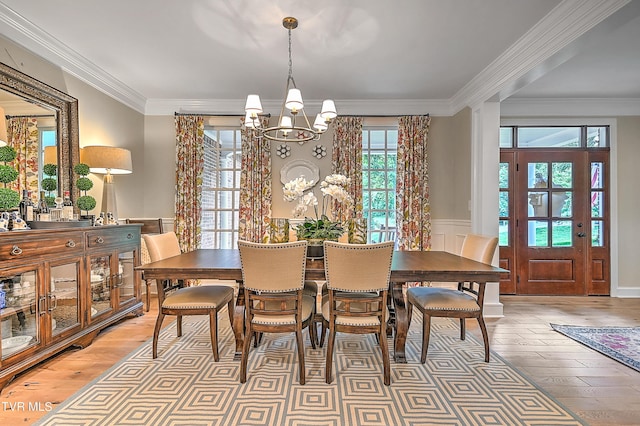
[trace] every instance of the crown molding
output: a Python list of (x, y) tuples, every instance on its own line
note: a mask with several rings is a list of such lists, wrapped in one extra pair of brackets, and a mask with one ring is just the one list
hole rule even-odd
[[(335, 100), (339, 115), (350, 115), (373, 116), (380, 115), (389, 116), (402, 115), (429, 114), (433, 116), (448, 116), (453, 114), (448, 100), (389, 100), (385, 99), (367, 100)], [(149, 99), (144, 110), (144, 115), (172, 115), (176, 112), (185, 113), (221, 115), (244, 115), (244, 100), (219, 100), (167, 99)], [(270, 100), (262, 100), (263, 112), (278, 115), (283, 101)], [(314, 111), (320, 111), (322, 101), (305, 101), (305, 109), (311, 120), (315, 113), (309, 114)]]
[(519, 117), (552, 116), (556, 117), (579, 116), (585, 117), (594, 116), (640, 116), (640, 98), (630, 98), (626, 99), (616, 98), (602, 99), (604, 98), (565, 98), (561, 99), (551, 98), (513, 98), (503, 101), (500, 105), (500, 115), (503, 117)]
[(58, 65), (65, 71), (128, 106), (139, 112), (143, 112), (146, 99), (141, 94), (124, 84), (71, 49), (49, 34), (45, 32), (0, 2), (0, 20), (4, 25), (2, 33), (12, 40), (54, 64)]
[[(450, 99), (452, 109), (456, 112), (467, 106), (473, 106), (492, 99), (500, 101), (541, 75), (527, 75), (602, 21), (629, 3), (632, 0), (564, 0), (503, 53), (470, 81)], [(575, 50), (571, 55), (556, 59), (554, 67), (565, 61), (575, 54)]]

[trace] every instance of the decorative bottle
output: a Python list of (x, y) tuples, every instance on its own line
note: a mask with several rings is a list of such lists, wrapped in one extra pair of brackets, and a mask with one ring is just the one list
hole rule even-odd
[(40, 191), (40, 197), (38, 203), (38, 215), (39, 213), (38, 219), (41, 221), (49, 221), (50, 219), (50, 212), (49, 207), (47, 203), (45, 195), (45, 191)]
[(34, 221), (34, 208), (33, 203), (30, 197), (30, 194), (28, 190), (23, 190), (23, 196), (20, 202), (19, 207), (19, 213), (21, 218), (25, 221)]
[(70, 198), (70, 194), (68, 190), (64, 192), (64, 197), (62, 209), (62, 216), (64, 220), (72, 220), (73, 218), (73, 203)]

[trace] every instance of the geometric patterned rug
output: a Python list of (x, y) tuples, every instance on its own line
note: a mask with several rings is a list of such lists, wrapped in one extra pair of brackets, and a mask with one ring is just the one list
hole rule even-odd
[(640, 327), (593, 327), (551, 324), (551, 327), (555, 330), (578, 342), (640, 372)]
[(151, 341), (147, 342), (41, 419), (38, 425), (305, 425), (558, 425), (581, 425), (586, 424), (499, 356), (492, 352), (490, 362), (485, 364), (482, 345), (470, 334), (465, 341), (460, 341), (458, 323), (447, 319), (437, 318), (432, 321), (431, 341), (426, 364), (420, 364), (421, 318), (414, 317), (406, 345), (407, 364), (391, 364), (391, 386), (384, 386), (380, 354), (373, 335), (337, 335), (333, 384), (327, 385), (324, 380), (325, 348), (312, 349), (305, 331), (306, 386), (298, 384), (294, 334), (266, 334), (258, 348), (252, 348), (249, 359), (247, 383), (239, 384), (239, 362), (233, 360), (234, 341), (226, 314), (221, 313), (219, 327), (220, 362), (213, 362), (206, 317), (184, 317), (183, 338), (175, 338), (175, 322), (162, 331), (156, 360), (151, 358)]

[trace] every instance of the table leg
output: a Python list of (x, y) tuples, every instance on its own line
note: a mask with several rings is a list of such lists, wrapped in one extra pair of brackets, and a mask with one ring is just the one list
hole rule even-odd
[(405, 347), (408, 328), (408, 319), (406, 306), (403, 293), (403, 287), (404, 283), (394, 282), (392, 285), (392, 292), (394, 301), (395, 323), (394, 355), (395, 363), (406, 363)]
[(243, 283), (238, 281), (238, 294), (234, 314), (234, 320), (232, 326), (235, 338), (236, 344), (234, 359), (238, 361), (241, 359), (243, 342), (245, 311), (245, 304)]

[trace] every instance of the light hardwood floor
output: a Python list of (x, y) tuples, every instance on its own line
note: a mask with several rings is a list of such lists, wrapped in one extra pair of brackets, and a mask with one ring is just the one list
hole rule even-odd
[[(640, 322), (640, 299), (620, 299), (600, 297), (532, 297), (509, 296), (500, 298), (504, 304), (505, 318), (487, 320), (492, 350), (507, 360), (565, 405), (592, 425), (640, 425), (640, 373), (583, 346), (550, 329), (549, 323), (603, 326), (638, 326)], [(35, 367), (19, 376), (3, 390), (0, 396), (0, 425), (30, 424), (45, 415), (49, 406), (54, 406), (70, 396), (151, 337), (157, 309), (152, 299), (152, 310), (143, 316), (125, 320), (103, 331), (90, 346), (82, 350), (69, 350)], [(479, 337), (475, 321), (468, 320), (468, 331)]]

